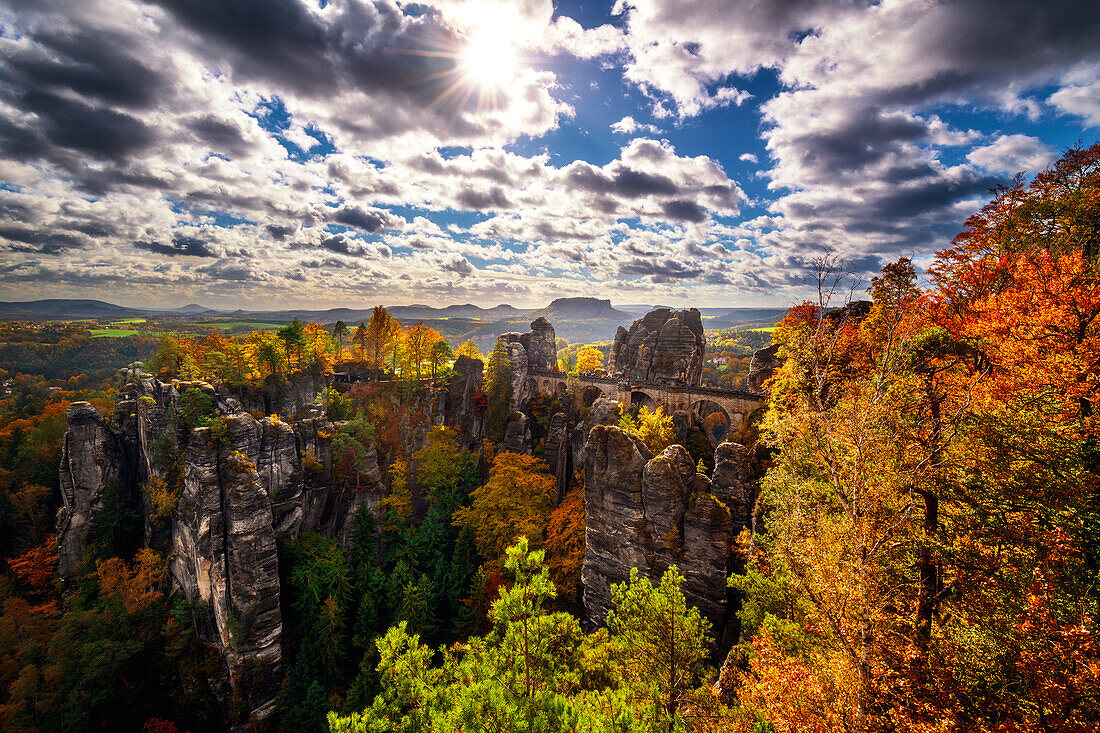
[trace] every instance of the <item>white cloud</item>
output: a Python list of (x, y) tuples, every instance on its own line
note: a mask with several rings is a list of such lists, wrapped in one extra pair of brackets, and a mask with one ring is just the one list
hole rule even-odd
[(624, 116), (622, 119), (610, 125), (610, 129), (617, 134), (624, 134), (631, 135), (640, 132), (645, 132), (651, 134), (660, 134), (661, 130), (658, 126), (651, 124), (639, 123), (631, 116)]
[(1051, 148), (1036, 138), (1020, 134), (1001, 136), (988, 145), (976, 148), (967, 154), (967, 159), (972, 163), (990, 171), (1013, 175), (1020, 172), (1029, 174), (1043, 170), (1058, 157)]
[(756, 155), (752, 153), (744, 153), (739, 156), (739, 160), (750, 163), (755, 164), (759, 162)]
[(1100, 78), (1090, 83), (1074, 84), (1063, 87), (1049, 97), (1049, 102), (1062, 112), (1080, 118), (1088, 125), (1095, 128), (1100, 126)]

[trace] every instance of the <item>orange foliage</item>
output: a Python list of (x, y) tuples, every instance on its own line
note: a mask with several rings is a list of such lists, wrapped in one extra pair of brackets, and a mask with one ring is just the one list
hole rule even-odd
[[(58, 556), (57, 540), (51, 535), (43, 544), (9, 561), (9, 569), (17, 582), (26, 588), (28, 597), (43, 599), (49, 597), (55, 590), (55, 583), (57, 578)], [(52, 610), (45, 607), (38, 607), (43, 610)]]
[(159, 588), (167, 573), (167, 561), (161, 556), (150, 549), (142, 549), (137, 554), (133, 562), (129, 564), (117, 557), (97, 562), (97, 577), (100, 589), (103, 594), (123, 603), (127, 613), (134, 614), (159, 601), (163, 594)]
[(560, 505), (552, 511), (547, 525), (545, 547), (548, 558), (547, 563), (551, 579), (559, 591), (559, 596), (568, 599), (577, 599), (580, 591), (580, 574), (585, 555), (585, 507), (583, 489), (573, 489), (565, 497)]
[(555, 480), (546, 471), (543, 460), (531, 456), (505, 452), (496, 456), (493, 460), (489, 478), (485, 485), (471, 492), (471, 505), (454, 512), (454, 525), (468, 527), (473, 531), (479, 552), (491, 563), (502, 563), (505, 549), (521, 536), (526, 536), (532, 546), (541, 546), (549, 515), (551, 504), (556, 494)]

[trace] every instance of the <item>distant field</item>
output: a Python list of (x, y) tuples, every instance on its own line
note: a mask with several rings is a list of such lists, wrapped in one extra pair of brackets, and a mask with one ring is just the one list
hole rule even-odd
[(135, 329), (115, 328), (99, 328), (88, 330), (92, 338), (117, 338), (131, 336), (141, 332)]
[(767, 333), (771, 333), (775, 331), (777, 327), (774, 326), (770, 327), (749, 328), (741, 329), (735, 329), (740, 331), (755, 332)]
[(123, 319), (111, 322), (110, 325), (114, 326), (122, 324), (139, 324), (146, 323), (148, 319), (137, 317), (133, 318)]
[(205, 322), (193, 324), (197, 326), (207, 326), (222, 329), (229, 329), (239, 327), (248, 327), (261, 330), (276, 330), (282, 328), (288, 324), (282, 323), (274, 323), (243, 321), (232, 321), (228, 322)]

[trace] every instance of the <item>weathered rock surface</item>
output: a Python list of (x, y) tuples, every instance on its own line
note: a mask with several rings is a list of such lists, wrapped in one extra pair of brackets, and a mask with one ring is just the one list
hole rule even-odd
[(302, 500), (303, 476), (297, 449), (297, 440), (294, 429), (287, 423), (268, 417), (260, 422), (262, 431), (259, 451), (255, 463), (259, 481), (266, 491), (271, 508), (273, 530), (277, 539), (297, 537), (303, 518)]
[(652, 311), (642, 318), (634, 321), (629, 330), (619, 326), (610, 352), (609, 371), (631, 381), (652, 382), (664, 379), (681, 381), (689, 385), (698, 385), (701, 378), (706, 341), (699, 311), (695, 309), (676, 311), (663, 308)]
[(755, 458), (752, 450), (738, 443), (725, 442), (719, 445), (715, 452), (715, 465), (711, 482), (711, 491), (729, 510), (734, 526), (735, 535), (750, 524), (758, 486), (758, 480), (754, 471)]
[[(656, 582), (672, 564), (684, 575), (684, 595), (711, 623), (716, 649), (720, 648), (733, 613), (725, 580), (734, 562), (733, 545), (739, 527), (707, 477), (696, 473), (695, 464), (683, 446), (673, 445), (654, 458), (643, 444), (615, 426), (596, 426), (591, 430), (585, 449), (585, 498), (586, 554), (582, 572), (586, 616), (591, 623), (602, 623), (611, 604), (610, 585), (624, 581), (635, 566), (645, 576)], [(723, 470), (715, 476), (728, 494), (732, 493), (732, 475), (741, 454), (734, 449), (720, 449), (716, 458)]]
[(764, 383), (772, 377), (782, 362), (778, 357), (779, 344), (773, 344), (755, 352), (750, 359), (749, 369), (746, 378), (746, 386), (748, 390), (758, 392), (763, 391)]
[(563, 498), (568, 488), (572, 470), (567, 425), (567, 415), (563, 412), (557, 412), (551, 417), (547, 430), (546, 442), (543, 456), (549, 471), (555, 478), (558, 502)]
[(501, 446), (501, 451), (514, 453), (529, 454), (531, 450), (531, 438), (530, 421), (526, 414), (515, 410), (509, 419)]
[[(281, 616), (279, 608), (279, 577), (271, 501), (253, 461), (260, 455), (264, 428), (247, 413), (225, 418), (226, 438), (220, 441), (208, 427), (193, 430), (185, 460), (184, 492), (173, 528), (173, 555), (170, 566), (173, 580), (193, 605), (200, 609), (199, 637), (221, 649), (229, 668), (229, 683), (245, 700), (251, 719), (258, 720), (272, 712), (281, 676)], [(247, 686), (241, 680), (247, 670)]]
[(108, 488), (114, 482), (119, 490), (128, 489), (127, 463), (124, 459), (124, 450), (120, 437), (115, 434), (91, 404), (84, 402), (74, 402), (66, 411), (67, 431), (63, 440), (59, 475), (62, 506), (58, 513), (56, 521), (59, 561), (59, 573), (63, 581), (71, 580), (88, 546), (88, 534)]
[(463, 445), (472, 450), (479, 450), (484, 424), (484, 404), (479, 404), (478, 398), (480, 394), (483, 371), (483, 361), (459, 355), (453, 366), (454, 375), (448, 387), (445, 422), (456, 430)]
[(536, 390), (536, 384), (530, 376), (531, 370), (557, 371), (556, 346), (556, 338), (553, 326), (544, 318), (540, 317), (531, 322), (532, 331), (525, 333), (505, 333), (500, 336), (508, 353), (512, 382), (514, 405), (522, 410)]
[(593, 402), (584, 418), (574, 426), (571, 436), (571, 451), (572, 461), (575, 467), (584, 469), (585, 464), (585, 447), (590, 430), (597, 425), (613, 424), (617, 422), (619, 406), (617, 402), (609, 398), (599, 397)]
[(582, 567), (583, 599), (587, 618), (591, 623), (602, 624), (612, 603), (609, 585), (625, 581), (633, 567), (648, 568), (647, 547), (641, 536), (646, 527), (646, 515), (642, 500), (641, 478), (646, 464), (652, 455), (643, 443), (616, 427), (597, 425), (589, 433), (585, 450), (585, 490), (586, 556)]
[[(195, 607), (197, 636), (220, 652), (225, 664), (209, 673), (210, 685), (224, 702), (235, 690), (253, 722), (272, 712), (282, 674), (280, 594), (276, 541), (293, 538), (303, 529), (315, 530), (348, 546), (356, 512), (373, 508), (385, 494), (374, 445), (361, 457), (361, 485), (348, 491), (333, 488), (333, 438), (337, 428), (314, 408), (308, 417), (291, 424), (271, 417), (258, 421), (246, 412), (225, 416), (213, 428), (203, 427), (183, 436), (178, 415), (182, 393), (193, 388), (205, 392), (222, 408), (233, 399), (200, 382), (163, 383), (143, 372), (139, 363), (127, 367), (111, 424), (100, 417), (89, 403), (73, 403), (67, 413), (68, 428), (63, 442), (60, 478), (63, 506), (57, 517), (60, 574), (71, 580), (92, 539), (88, 535), (107, 491), (117, 486), (121, 499), (140, 508), (139, 486), (151, 476), (164, 477), (162, 467), (152, 456), (164, 449), (183, 450), (182, 493), (163, 549), (170, 554), (171, 581)], [(427, 424), (443, 424), (448, 391), (436, 390), (424, 402)], [(472, 407), (480, 375), (480, 362), (473, 361), (462, 375), (461, 404)], [(145, 541), (150, 544), (149, 514), (146, 506)]]

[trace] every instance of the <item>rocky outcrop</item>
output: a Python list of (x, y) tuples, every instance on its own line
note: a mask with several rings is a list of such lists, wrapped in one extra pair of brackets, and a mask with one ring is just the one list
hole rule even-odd
[(750, 525), (758, 487), (758, 478), (754, 469), (756, 460), (752, 450), (738, 443), (725, 442), (718, 446), (715, 452), (715, 465), (711, 482), (711, 491), (729, 510), (736, 534)]
[(302, 523), (303, 515), (302, 501), (303, 475), (297, 448), (297, 438), (294, 430), (289, 424), (267, 416), (260, 423), (262, 431), (259, 450), (255, 465), (260, 483), (265, 489), (271, 506), (272, 526), (276, 539), (292, 539), (297, 536)]
[(751, 391), (760, 392), (764, 391), (764, 385), (774, 374), (782, 362), (778, 357), (779, 344), (773, 344), (755, 352), (750, 359), (749, 369), (746, 378), (746, 388)]
[(734, 563), (733, 543), (742, 525), (722, 497), (736, 498), (739, 513), (748, 499), (736, 492), (750, 487), (751, 473), (741, 473), (749, 452), (725, 443), (716, 452), (717, 469), (713, 480), (696, 472), (696, 466), (683, 446), (672, 445), (655, 458), (641, 442), (614, 426), (596, 426), (591, 430), (585, 449), (585, 503), (586, 555), (582, 570), (586, 616), (591, 623), (602, 623), (611, 604), (610, 585), (627, 580), (632, 567), (656, 582), (672, 564), (684, 577), (683, 589), (686, 599), (710, 621), (716, 650), (727, 646), (723, 641), (734, 614), (725, 580)]
[[(245, 701), (251, 720), (261, 719), (273, 710), (281, 672), (281, 617), (279, 607), (279, 576), (271, 500), (255, 465), (262, 448), (264, 428), (248, 414), (224, 418), (224, 436), (208, 428), (196, 428), (189, 441), (185, 461), (184, 491), (173, 527), (173, 555), (170, 566), (173, 579), (203, 620), (198, 629), (201, 639), (221, 649), (228, 668), (228, 685)], [(228, 689), (215, 690), (225, 696)]]
[(509, 419), (501, 446), (501, 451), (522, 454), (530, 454), (531, 438), (530, 421), (526, 414), (515, 410)]
[(299, 372), (287, 377), (276, 375), (269, 376), (261, 385), (240, 388), (227, 385), (219, 388), (224, 390), (226, 396), (231, 396), (238, 400), (242, 410), (267, 415), (276, 414), (286, 419), (292, 419), (300, 416), (303, 411), (316, 402), (317, 398), (330, 383), (327, 376), (319, 372)]
[(67, 430), (62, 443), (62, 453), (59, 472), (62, 506), (58, 512), (56, 523), (59, 558), (59, 573), (63, 581), (71, 580), (88, 547), (89, 533), (107, 492), (111, 488), (128, 497), (132, 486), (132, 477), (127, 475), (129, 466), (124, 457), (124, 447), (120, 437), (112, 430), (91, 404), (84, 402), (74, 402), (66, 411)]
[(557, 371), (556, 338), (553, 326), (544, 318), (540, 317), (531, 322), (532, 331), (525, 333), (505, 333), (500, 336), (507, 350), (512, 378), (513, 404), (522, 409), (534, 393), (536, 389), (534, 381), (530, 378), (531, 371)]
[(586, 615), (591, 623), (602, 624), (612, 604), (610, 585), (628, 580), (631, 567), (648, 568), (648, 549), (641, 536), (646, 529), (646, 515), (642, 498), (641, 481), (643, 472), (652, 455), (644, 444), (616, 427), (597, 425), (589, 433), (585, 450), (585, 503), (586, 555), (582, 567), (583, 599)]
[(677, 311), (661, 308), (652, 311), (642, 318), (634, 321), (629, 330), (619, 326), (610, 352), (609, 371), (633, 382), (679, 381), (689, 385), (698, 385), (701, 378), (706, 341), (699, 311), (695, 309)]
[(485, 399), (481, 389), (483, 374), (483, 361), (459, 355), (453, 366), (454, 373), (448, 386), (448, 398), (446, 406), (445, 421), (447, 425), (454, 427), (462, 443), (470, 450), (479, 450), (484, 424)]
[(571, 466), (566, 413), (558, 412), (551, 417), (547, 430), (546, 442), (543, 456), (550, 473), (554, 476), (558, 501), (565, 497), (571, 477)]
[(570, 450), (573, 464), (578, 468), (585, 468), (585, 447), (589, 433), (597, 425), (604, 425), (617, 423), (619, 411), (619, 404), (614, 400), (601, 396), (595, 400), (572, 429)]

